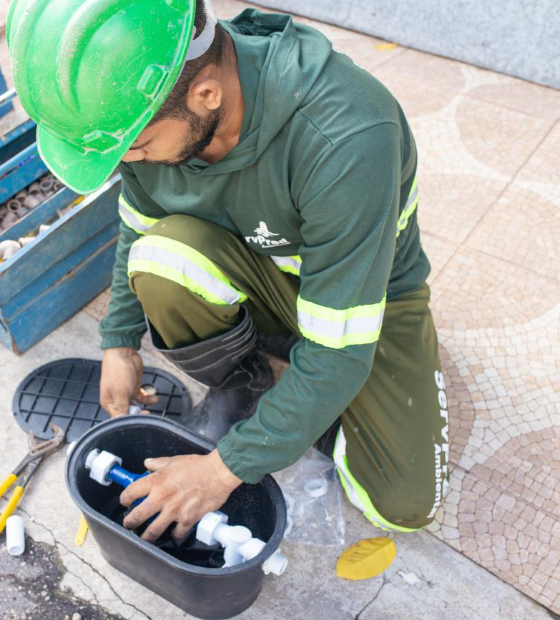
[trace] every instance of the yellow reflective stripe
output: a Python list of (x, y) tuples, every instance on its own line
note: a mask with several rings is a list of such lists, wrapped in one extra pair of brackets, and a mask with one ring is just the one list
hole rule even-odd
[(131, 206), (121, 193), (119, 197), (119, 214), (124, 223), (130, 228), (142, 236), (155, 224), (159, 222), (159, 219), (145, 216)]
[(319, 305), (305, 300), (299, 295), (297, 302), (297, 308), (298, 322), (301, 333), (308, 339), (331, 348), (343, 348), (350, 345), (369, 344), (377, 341), (380, 335), (386, 303), (386, 295), (380, 303), (375, 304), (358, 306), (343, 310), (337, 310)]
[(369, 496), (365, 490), (355, 478), (349, 470), (346, 452), (346, 439), (344, 435), (342, 427), (339, 428), (333, 454), (333, 458), (338, 471), (340, 480), (350, 502), (363, 512), (364, 516), (377, 527), (386, 530), (393, 530), (403, 532), (414, 532), (416, 529), (398, 526), (387, 521), (375, 508)]
[(128, 270), (129, 277), (135, 272), (150, 273), (167, 279), (187, 288), (212, 303), (219, 305), (231, 305), (237, 303), (242, 303), (248, 298), (244, 293), (235, 289), (223, 273), (208, 259), (198, 251), (178, 241), (157, 235), (149, 235), (140, 239), (133, 244), (129, 255)]
[(409, 196), (407, 203), (400, 216), (398, 221), (397, 230), (397, 239), (401, 232), (407, 227), (409, 219), (413, 214), (417, 208), (419, 200), (417, 178), (415, 178)]
[(301, 268), (302, 262), (301, 256), (294, 256), (287, 257), (275, 256), (271, 256), (272, 260), (278, 267), (282, 272), (284, 272), (299, 276)]

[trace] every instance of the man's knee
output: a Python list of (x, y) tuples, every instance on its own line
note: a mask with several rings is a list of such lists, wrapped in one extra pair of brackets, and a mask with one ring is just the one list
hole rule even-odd
[(383, 517), (386, 522), (396, 527), (394, 529), (403, 528), (407, 530), (417, 530), (425, 527), (433, 522), (436, 512), (443, 500), (442, 494), (434, 494), (434, 488), (433, 484), (420, 488), (412, 488), (405, 483), (401, 488), (397, 487), (382, 495), (374, 495), (370, 498), (377, 514)]
[(128, 274), (131, 288), (140, 301), (147, 315), (151, 306), (159, 307), (164, 303), (171, 307), (181, 307), (187, 298), (201, 299), (217, 306), (232, 306), (245, 301), (246, 295), (232, 285), (228, 278), (227, 269), (230, 253), (227, 244), (232, 242), (233, 235), (219, 226), (190, 216), (174, 215), (160, 221), (150, 229), (149, 233), (137, 240), (131, 247), (128, 262)]

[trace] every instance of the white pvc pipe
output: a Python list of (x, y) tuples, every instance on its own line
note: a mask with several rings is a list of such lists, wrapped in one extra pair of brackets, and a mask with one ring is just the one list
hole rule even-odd
[(6, 524), (6, 544), (9, 555), (18, 556), (24, 553), (25, 549), (25, 539), (24, 522), (21, 516), (16, 515), (8, 518)]

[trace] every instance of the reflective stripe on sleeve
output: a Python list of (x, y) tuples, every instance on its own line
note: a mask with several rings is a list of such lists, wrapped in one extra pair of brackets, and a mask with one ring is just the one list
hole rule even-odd
[(278, 267), (281, 271), (292, 274), (298, 276), (300, 275), (302, 260), (300, 256), (283, 257), (277, 256), (271, 256), (272, 260)]
[(145, 216), (131, 206), (121, 193), (119, 197), (119, 214), (124, 223), (130, 228), (142, 236), (155, 224), (159, 222), (159, 219)]
[(417, 530), (395, 525), (386, 520), (376, 509), (366, 491), (354, 477), (348, 467), (346, 452), (346, 440), (341, 426), (338, 432), (334, 450), (333, 457), (342, 485), (350, 502), (362, 512), (366, 518), (376, 526), (384, 530), (391, 530), (403, 532), (412, 532)]
[(248, 298), (244, 293), (235, 289), (223, 273), (208, 259), (198, 251), (178, 241), (161, 236), (150, 235), (141, 238), (133, 244), (129, 255), (128, 270), (129, 277), (135, 272), (149, 273), (172, 281), (199, 295), (209, 302), (218, 305), (230, 305), (243, 302)]
[(338, 349), (351, 345), (368, 344), (375, 342), (379, 339), (386, 302), (386, 296), (379, 304), (364, 305), (342, 310), (337, 310), (322, 306), (305, 300), (299, 295), (297, 302), (297, 310), (298, 322), (301, 333), (308, 339), (328, 347)]
[(413, 214), (417, 208), (419, 200), (417, 180), (415, 177), (409, 197), (404, 209), (399, 218), (397, 228), (397, 239), (401, 232), (407, 227), (409, 219)]

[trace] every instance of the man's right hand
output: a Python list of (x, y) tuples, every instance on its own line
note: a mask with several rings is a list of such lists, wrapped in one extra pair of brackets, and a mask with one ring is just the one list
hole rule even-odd
[(121, 348), (106, 349), (104, 356), (102, 366), (100, 390), (100, 404), (113, 417), (127, 415), (131, 404), (134, 400), (144, 405), (155, 404), (158, 400), (157, 396), (147, 395), (141, 387), (141, 382), (143, 367), (142, 359), (135, 349), (125, 347)]

